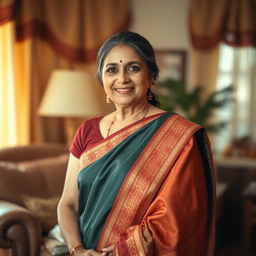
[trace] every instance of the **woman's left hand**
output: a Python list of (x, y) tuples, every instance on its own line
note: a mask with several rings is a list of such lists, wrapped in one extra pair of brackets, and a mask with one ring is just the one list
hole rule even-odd
[(102, 253), (103, 256), (108, 255), (106, 256), (110, 256), (114, 255), (112, 254), (114, 247), (114, 245), (112, 245), (106, 248), (104, 248), (102, 249), (103, 255)]

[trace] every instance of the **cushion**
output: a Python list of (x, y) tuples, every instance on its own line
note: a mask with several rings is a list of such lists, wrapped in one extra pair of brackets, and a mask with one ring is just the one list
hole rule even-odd
[(64, 239), (60, 230), (60, 229), (59, 225), (55, 225), (50, 231), (49, 230), (48, 237), (52, 238), (60, 242), (65, 243)]
[(46, 237), (44, 237), (43, 240), (44, 247), (49, 251), (50, 255), (57, 256), (63, 256), (65, 255), (70, 256), (68, 248), (66, 244), (58, 241), (52, 238)]
[(28, 196), (27, 195), (23, 195), (22, 197), (25, 205), (27, 209), (33, 213), (39, 220), (41, 225), (43, 234), (45, 234), (49, 232), (49, 230), (53, 228), (57, 223), (57, 206), (60, 199), (60, 195), (52, 197), (48, 199), (41, 198)]
[(27, 173), (22, 171), (18, 165), (12, 166), (5, 165), (7, 166), (0, 165), (0, 199), (8, 201), (24, 206), (21, 196), (21, 194), (24, 194), (38, 196), (43, 196), (43, 193), (40, 192), (45, 188), (44, 184), (43, 179), (40, 175), (40, 173)]
[(45, 189), (50, 197), (51, 196), (62, 193), (65, 177), (68, 161), (69, 154), (66, 154), (66, 153), (56, 157), (46, 158), (31, 161), (23, 162), (19, 162), (19, 167), (23, 169), (26, 172), (38, 172), (43, 179), (44, 181)]
[(50, 230), (47, 236), (43, 239), (44, 243), (44, 244), (47, 249), (51, 254), (52, 255), (69, 255), (69, 251), (67, 246), (60, 231), (59, 225), (56, 225), (55, 227)]
[(20, 195), (26, 195), (36, 197), (47, 198), (61, 194), (63, 188), (64, 182), (68, 159), (68, 154), (64, 154), (56, 157), (47, 158), (24, 162), (15, 163), (7, 162), (0, 162), (0, 199), (9, 201), (24, 206), (24, 202)]

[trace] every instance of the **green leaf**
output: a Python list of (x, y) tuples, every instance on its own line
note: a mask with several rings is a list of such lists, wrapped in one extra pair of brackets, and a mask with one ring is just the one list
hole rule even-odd
[(182, 113), (184, 116), (192, 121), (204, 126), (210, 132), (214, 133), (218, 132), (225, 127), (226, 123), (224, 122), (220, 122), (213, 124), (209, 123), (213, 115), (215, 110), (220, 109), (232, 101), (232, 95), (233, 89), (232, 85), (226, 87), (210, 94), (207, 97), (203, 102), (202, 100), (203, 86), (196, 86), (190, 91), (187, 90), (185, 84), (182, 82), (171, 79), (168, 79), (158, 82), (158, 88), (156, 92), (160, 102), (160, 106), (165, 110), (172, 112)]

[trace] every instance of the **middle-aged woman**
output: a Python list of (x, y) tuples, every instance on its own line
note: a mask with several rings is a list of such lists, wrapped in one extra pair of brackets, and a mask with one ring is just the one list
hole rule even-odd
[(153, 49), (149, 42), (139, 34), (127, 31), (113, 35), (100, 48), (97, 59), (98, 65), (97, 76), (106, 93), (108, 101), (112, 101), (117, 110), (105, 116), (85, 121), (78, 129), (70, 149), (70, 157), (63, 194), (58, 207), (58, 220), (64, 238), (70, 250), (72, 256), (101, 255), (156, 255), (205, 256), (214, 254), (215, 185), (211, 151), (207, 137), (204, 129), (179, 115), (161, 110), (150, 89), (157, 79), (158, 72)]

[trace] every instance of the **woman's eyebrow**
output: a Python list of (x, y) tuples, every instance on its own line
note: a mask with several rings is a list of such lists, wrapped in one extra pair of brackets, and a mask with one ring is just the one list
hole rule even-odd
[[(140, 66), (140, 62), (136, 61), (131, 61), (127, 63), (123, 63), (126, 65), (139, 64)], [(107, 62), (106, 67), (109, 66), (117, 66), (121, 63), (108, 63)]]
[(117, 63), (109, 63), (105, 65), (106, 67), (109, 66), (117, 66), (119, 64)]
[(140, 65), (140, 62), (136, 61), (130, 61), (132, 62), (128, 62), (127, 65), (137, 64)]

